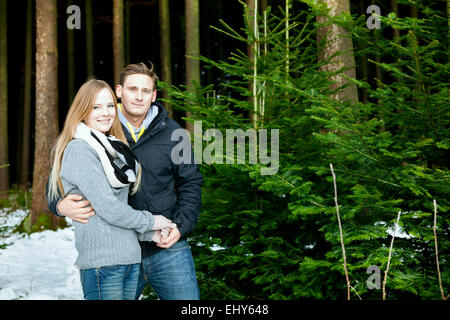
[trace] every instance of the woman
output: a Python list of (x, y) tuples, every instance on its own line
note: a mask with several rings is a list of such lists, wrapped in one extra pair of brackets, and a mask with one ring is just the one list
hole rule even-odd
[(74, 193), (82, 194), (90, 202), (96, 213), (86, 225), (72, 221), (75, 229), (75, 246), (78, 252), (78, 257), (75, 264), (79, 269), (85, 299), (90, 300), (105, 299), (135, 299), (141, 259), (141, 249), (137, 239), (159, 241), (161, 234), (161, 230), (176, 226), (163, 216), (153, 216), (150, 212), (132, 209), (127, 203), (129, 187), (133, 184), (132, 192), (136, 192), (140, 182), (140, 166), (125, 139), (117, 113), (117, 103), (113, 92), (106, 82), (99, 80), (88, 80), (79, 90), (70, 108), (61, 134), (58, 139), (55, 149), (55, 156), (49, 184), (51, 197), (55, 197), (58, 193), (65, 195)]

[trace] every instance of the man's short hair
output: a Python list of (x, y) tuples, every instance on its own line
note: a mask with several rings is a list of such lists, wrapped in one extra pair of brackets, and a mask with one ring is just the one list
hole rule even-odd
[(123, 87), (126, 77), (130, 75), (137, 74), (142, 74), (147, 75), (152, 79), (154, 87), (153, 90), (157, 90), (156, 89), (158, 78), (158, 77), (155, 71), (154, 70), (154, 66), (149, 60), (150, 68), (145, 64), (143, 62), (136, 64), (130, 64), (126, 66), (123, 70), (120, 75), (119, 82), (119, 84)]

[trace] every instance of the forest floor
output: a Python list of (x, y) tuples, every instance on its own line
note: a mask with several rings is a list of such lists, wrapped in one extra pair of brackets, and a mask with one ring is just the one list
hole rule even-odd
[(77, 254), (74, 244), (74, 235), (73, 228), (68, 220), (69, 227), (55, 231), (47, 230), (29, 235), (13, 232), (26, 216), (28, 212), (24, 210), (11, 211), (6, 209), (0, 209), (0, 300), (81, 300), (83, 296), (78, 271), (74, 266)]

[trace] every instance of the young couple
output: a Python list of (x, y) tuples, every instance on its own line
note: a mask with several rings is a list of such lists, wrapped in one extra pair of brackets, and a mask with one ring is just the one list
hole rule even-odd
[(55, 156), (47, 190), (47, 197), (50, 210), (55, 214), (72, 218), (75, 231), (75, 246), (79, 254), (75, 264), (80, 270), (80, 276), (85, 300), (138, 299), (146, 283), (150, 284), (160, 299), (199, 299), (199, 292), (191, 250), (186, 240), (186, 235), (194, 229), (200, 211), (202, 178), (196, 164), (174, 164), (171, 158), (172, 148), (181, 141), (171, 141), (171, 133), (181, 126), (168, 117), (168, 112), (156, 100), (156, 88), (158, 77), (152, 68), (141, 63), (128, 65), (122, 72), (119, 83), (115, 89), (117, 97), (122, 99), (118, 105), (114, 93), (106, 82), (99, 80), (88, 80), (79, 90), (69, 110), (64, 126), (55, 148)]

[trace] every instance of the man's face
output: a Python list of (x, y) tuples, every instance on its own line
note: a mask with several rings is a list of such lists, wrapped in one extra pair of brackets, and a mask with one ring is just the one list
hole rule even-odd
[(123, 106), (122, 111), (126, 118), (145, 118), (146, 115), (152, 103), (155, 102), (157, 93), (152, 80), (148, 75), (140, 74), (133, 74), (126, 77), (123, 87), (119, 85), (116, 86), (116, 94), (118, 98), (121, 98), (122, 106)]

